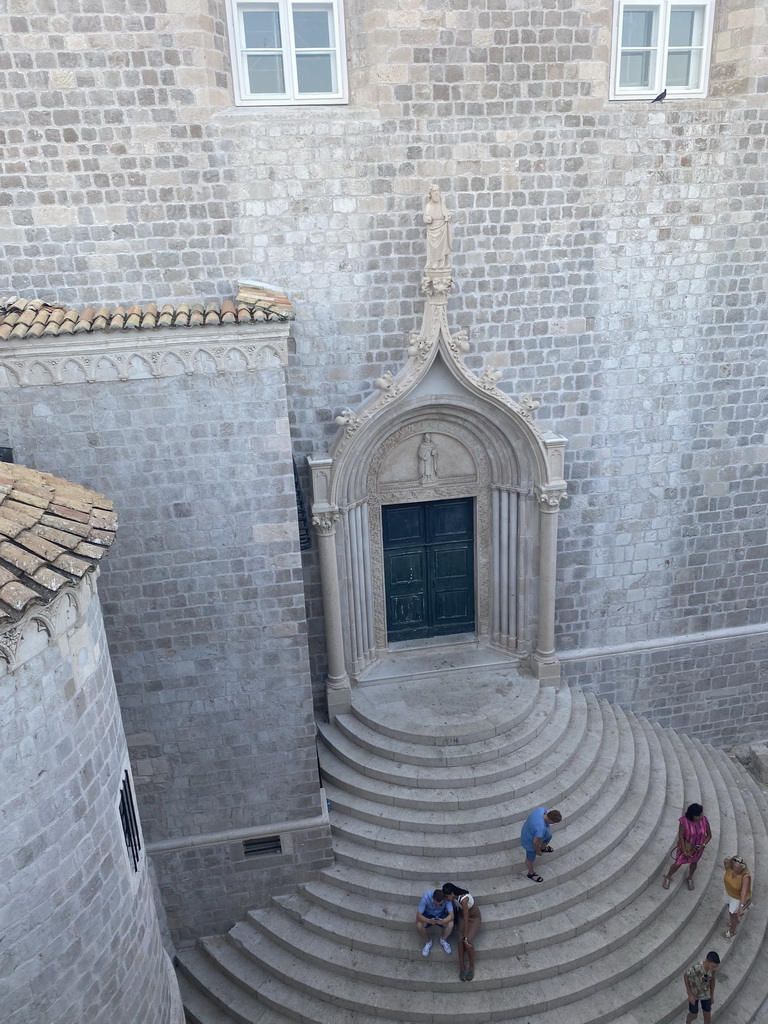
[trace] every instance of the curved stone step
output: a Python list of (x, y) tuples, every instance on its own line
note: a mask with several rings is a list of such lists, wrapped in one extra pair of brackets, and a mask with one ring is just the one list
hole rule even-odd
[(223, 974), (218, 965), (197, 948), (189, 948), (177, 956), (177, 973), (186, 1019), (191, 1024), (289, 1024), (293, 1019), (269, 1007), (242, 989), (240, 985)]
[[(578, 747), (579, 739), (594, 725), (595, 703), (579, 697), (572, 698), (562, 690), (558, 696), (558, 714), (553, 717), (552, 727), (531, 737), (530, 742), (496, 758), (475, 764), (465, 763), (455, 766), (426, 765), (403, 762), (361, 749), (346, 735), (334, 726), (322, 723), (318, 728), (324, 745), (334, 758), (361, 775), (389, 786), (412, 789), (447, 790), (478, 787), (533, 772), (557, 751), (555, 761), (560, 762)], [(326, 761), (321, 747), (321, 766), (325, 768)]]
[[(362, 821), (358, 821), (359, 801), (354, 798), (348, 800), (348, 814), (340, 813), (336, 802), (330, 815), (338, 849), (347, 863), (353, 862), (355, 845), (376, 851), (379, 868), (386, 872), (386, 856), (402, 865), (403, 857), (428, 855), (439, 858), (483, 857), (498, 851), (511, 851), (513, 861), (522, 859), (519, 837), (520, 822), (531, 807), (519, 812), (511, 824), (494, 822), (492, 827), (475, 828), (469, 817), (471, 811), (453, 813), (433, 812), (440, 831), (409, 831), (390, 827), (395, 819), (380, 817), (374, 825), (367, 811)], [(566, 811), (566, 822), (556, 830), (557, 851), (560, 856), (601, 829), (603, 823), (626, 798), (634, 773), (641, 771), (647, 778), (650, 764), (649, 740), (656, 745), (658, 741), (651, 730), (646, 730), (634, 720), (630, 722), (622, 712), (603, 703), (600, 709), (607, 722), (602, 734), (605, 742), (598, 754), (588, 779), (572, 793)], [(627, 765), (616, 764), (620, 736)], [(644, 797), (634, 781), (634, 798), (639, 801)], [(360, 857), (367, 858), (366, 849), (360, 849)], [(418, 813), (411, 815), (420, 825)]]
[[(403, 819), (405, 810), (398, 808), (391, 811), (379, 804), (342, 794), (334, 787), (325, 793), (332, 796), (331, 822), (334, 835), (342, 840), (379, 850), (430, 856), (464, 856), (495, 852), (519, 847), (519, 834), (523, 811), (491, 819), (486, 816), (482, 807), (452, 814), (448, 819), (440, 812), (430, 812), (429, 821), (423, 821), (420, 812), (411, 809), (407, 823)], [(597, 780), (605, 780), (600, 793), (599, 812), (607, 818), (625, 797), (631, 778), (631, 769), (619, 762), (619, 755), (629, 763), (644, 763), (648, 755), (635, 749), (637, 733), (640, 743), (644, 742), (640, 727), (633, 726), (620, 711), (605, 705), (600, 707), (609, 720), (603, 731), (603, 743), (593, 766), (593, 774)], [(576, 802), (581, 794), (571, 794), (566, 822), (557, 828), (557, 847), (562, 852), (600, 827), (601, 817), (589, 790), (582, 807)]]
[[(412, 1001), (403, 1007), (403, 989), (417, 989), (424, 980), (424, 962), (417, 950), (415, 958), (398, 960), (391, 977), (382, 974), (387, 961), (355, 950), (342, 965), (329, 961), (327, 948), (313, 956), (306, 945), (297, 955), (239, 923), (228, 936), (250, 962), (282, 981), (321, 1001), (332, 1002), (351, 1010), (368, 1005), (376, 1006), (377, 1015), (405, 1021), (430, 1023), (437, 1017), (449, 1021), (471, 1021), (479, 1011), (487, 1014), (486, 1020), (518, 1019), (538, 1013), (541, 1009), (569, 1005), (603, 989), (611, 991), (614, 1013), (629, 1011), (649, 989), (645, 975), (650, 963), (660, 986), (687, 966), (687, 957), (674, 942), (681, 930), (659, 915), (634, 936), (629, 958), (623, 946), (613, 945), (601, 958), (589, 960), (589, 971), (581, 960), (560, 962), (553, 948), (536, 951), (535, 959), (519, 958), (513, 984), (494, 988), (481, 987), (479, 971), (470, 994), (457, 978), (455, 960), (438, 950), (430, 959), (431, 996), (427, 1004)], [(694, 935), (710, 935), (715, 898), (707, 892), (695, 905), (686, 923)], [(247, 989), (251, 985), (247, 968), (238, 980)], [(307, 1019), (314, 1020), (314, 1007), (307, 1007)], [(349, 980), (355, 976), (365, 995)], [(587, 953), (586, 944), (582, 942), (578, 948)], [(552, 977), (557, 976), (557, 986), (552, 986)]]
[[(600, 746), (588, 778), (584, 782), (579, 778), (567, 788), (563, 784), (570, 781), (564, 776), (535, 793), (536, 802), (532, 804), (528, 798), (512, 801), (505, 792), (501, 801), (467, 807), (418, 806), (414, 807), (383, 803), (370, 797), (370, 784), (360, 779), (349, 765), (343, 770), (346, 789), (325, 778), (326, 794), (333, 809), (348, 817), (367, 821), (377, 826), (400, 830), (446, 833), (446, 812), (450, 815), (450, 824), (460, 832), (517, 825), (517, 830), (533, 806), (544, 804), (551, 807), (567, 796), (575, 809), (594, 804), (611, 782), (614, 773), (629, 775), (634, 741), (630, 724), (624, 712), (601, 701), (599, 707), (603, 722)], [(623, 745), (620, 756), (628, 761), (626, 766), (617, 763), (621, 741)]]
[(511, 753), (530, 742), (545, 729), (549, 730), (556, 721), (555, 714), (568, 714), (561, 695), (564, 691), (555, 687), (544, 687), (539, 690), (526, 715), (519, 721), (519, 708), (516, 718), (511, 720), (509, 728), (483, 740), (456, 742), (459, 737), (454, 737), (451, 743), (438, 744), (394, 739), (371, 727), (354, 714), (340, 715), (335, 718), (335, 727), (360, 749), (403, 763), (436, 767), (445, 767), (480, 764)]
[[(490, 853), (472, 851), (468, 854), (449, 856), (443, 853), (433, 856), (410, 852), (405, 846), (401, 849), (376, 849), (348, 841), (338, 836), (333, 839), (337, 864), (353, 865), (367, 872), (398, 879), (419, 879), (450, 876), (468, 882), (522, 870), (524, 858), (518, 836), (512, 835), (509, 848)], [(591, 808), (582, 824), (586, 826), (596, 823), (600, 828), (600, 850), (619, 843), (633, 825), (634, 816), (645, 803), (651, 770), (650, 759), (646, 750), (642, 759), (638, 751), (635, 769), (630, 780), (631, 799), (626, 799), (630, 810), (624, 816), (614, 815), (605, 820), (598, 805)], [(551, 886), (578, 875), (599, 858), (600, 852), (586, 856), (578, 841), (556, 847), (555, 854), (547, 857), (545, 874)], [(659, 810), (663, 804), (663, 788), (659, 785), (657, 798)], [(450, 818), (445, 825), (450, 827)]]
[[(307, 1014), (307, 1001), (303, 992), (273, 976), (250, 960), (222, 935), (199, 940), (197, 948), (180, 952), (177, 957), (181, 971), (189, 974), (196, 979), (204, 994), (213, 1002), (225, 1007), (235, 1024), (283, 1024), (284, 1020), (315, 1024), (382, 1024), (381, 1018), (371, 1015), (360, 1009), (351, 1010), (331, 1000), (311, 999), (311, 1016)], [(276, 1018), (273, 1022), (263, 1016), (271, 1012)], [(300, 970), (300, 961), (296, 961), (296, 971)], [(242, 978), (246, 975), (248, 980), (244, 986)]]
[(551, 792), (563, 794), (576, 787), (587, 773), (600, 745), (604, 717), (595, 699), (589, 697), (586, 701), (588, 713), (579, 719), (582, 728), (570, 732), (559, 746), (558, 757), (534, 766), (515, 778), (500, 778), (495, 781), (457, 788), (434, 786), (416, 787), (398, 784), (394, 774), (384, 783), (361, 774), (352, 766), (341, 761), (325, 747), (318, 748), (322, 777), (344, 791), (371, 801), (428, 811), (437, 810), (442, 813), (488, 805), (503, 801), (517, 800), (522, 812), (533, 796), (549, 784)]
[(768, 805), (765, 794), (741, 766), (729, 761), (729, 770), (736, 786), (742, 794), (746, 812), (756, 839), (750, 867), (753, 873), (753, 888), (756, 892), (752, 907), (747, 911), (734, 940), (730, 941), (726, 963), (733, 989), (717, 1002), (721, 1012), (727, 1011), (730, 1020), (748, 1023), (764, 1024), (768, 1019), (768, 905), (761, 892), (768, 867)]
[[(753, 977), (767, 963), (761, 945), (768, 931), (768, 911), (758, 897), (730, 948), (723, 938), (722, 857), (739, 847), (757, 879), (768, 847), (766, 799), (737, 766), (712, 748), (574, 691), (568, 698), (517, 677), (508, 686), (484, 679), (480, 695), (461, 678), (451, 690), (441, 676), (431, 693), (393, 685), (373, 686), (337, 728), (324, 730), (331, 744), (320, 755), (327, 778), (337, 863), (236, 925), (227, 939), (201, 940), (199, 949), (181, 954), (193, 1024), (284, 1024), (286, 1020), (317, 1024), (660, 1024), (683, 1017), (682, 971), (711, 947), (723, 955), (715, 1013), (737, 1024), (755, 1023), (768, 981)], [(423, 890), (448, 878), (471, 889), (483, 912), (473, 985), (458, 981), (456, 952), (447, 957), (436, 943), (425, 961), (414, 926), (415, 908)], [(699, 799), (713, 825), (713, 841), (697, 869), (695, 890), (689, 893), (682, 868), (668, 892), (660, 887), (683, 809)], [(553, 837), (556, 853), (541, 858), (542, 885), (525, 879), (519, 840), (520, 823), (533, 806), (560, 806), (566, 818)], [(435, 698), (453, 707), (470, 690), (474, 703), (455, 729), (453, 716), (420, 714)], [(478, 711), (485, 701), (491, 712), (487, 722)], [(221, 1016), (232, 998), (233, 1017)]]

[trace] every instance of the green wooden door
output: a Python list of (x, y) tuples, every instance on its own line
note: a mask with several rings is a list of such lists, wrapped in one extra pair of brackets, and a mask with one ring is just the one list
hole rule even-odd
[(473, 631), (475, 627), (474, 597), (473, 516), (473, 498), (382, 507), (382, 519), (388, 635), (390, 641), (411, 639)]

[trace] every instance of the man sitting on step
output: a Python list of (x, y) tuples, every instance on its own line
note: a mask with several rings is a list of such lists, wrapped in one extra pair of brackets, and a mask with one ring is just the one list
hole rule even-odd
[(424, 892), (419, 904), (416, 916), (416, 924), (417, 932), (425, 943), (422, 952), (423, 957), (429, 956), (432, 945), (427, 929), (435, 925), (443, 930), (439, 942), (446, 954), (451, 954), (451, 947), (447, 940), (452, 931), (454, 924), (453, 900), (446, 899), (445, 895), (440, 888)]
[(532, 811), (523, 825), (520, 842), (526, 854), (527, 878), (535, 882), (542, 882), (543, 878), (535, 872), (534, 863), (538, 854), (553, 852), (549, 844), (551, 837), (550, 825), (561, 822), (562, 816), (559, 810), (548, 810), (543, 807), (539, 807)]

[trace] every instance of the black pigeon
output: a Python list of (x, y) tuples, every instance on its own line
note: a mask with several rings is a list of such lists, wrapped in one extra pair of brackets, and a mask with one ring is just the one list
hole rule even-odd
[(663, 101), (666, 98), (667, 92), (666, 88), (656, 97), (650, 102), (654, 103)]

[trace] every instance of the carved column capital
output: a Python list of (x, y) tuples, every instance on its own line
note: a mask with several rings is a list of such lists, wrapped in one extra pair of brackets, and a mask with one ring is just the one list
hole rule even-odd
[(340, 514), (338, 511), (330, 510), (312, 514), (312, 524), (319, 536), (331, 536), (335, 534), (336, 528), (340, 518)]
[(566, 495), (566, 487), (561, 487), (551, 488), (537, 487), (535, 491), (537, 500), (541, 512), (552, 513), (558, 512), (560, 504)]

